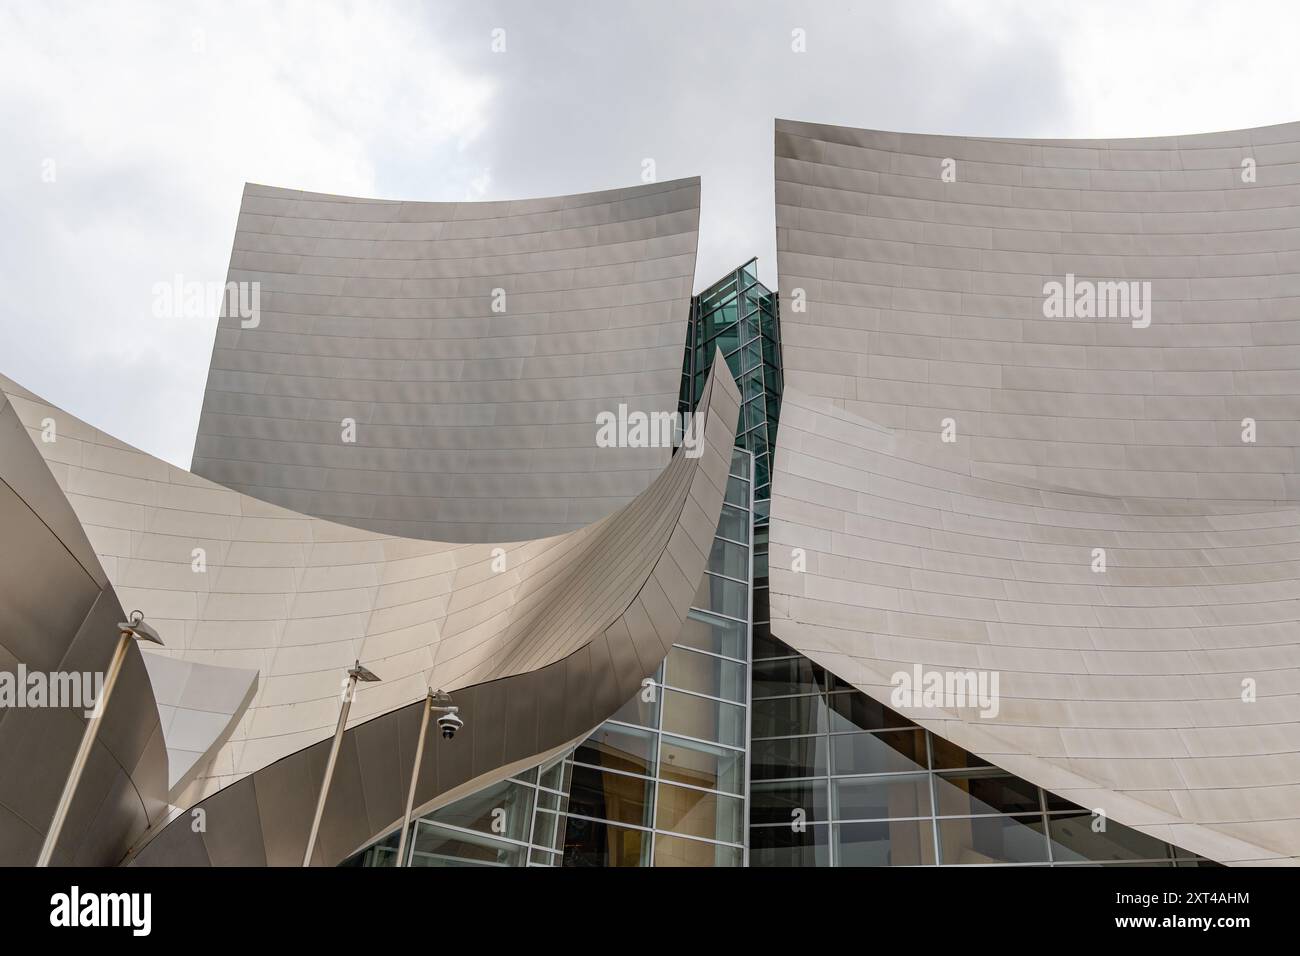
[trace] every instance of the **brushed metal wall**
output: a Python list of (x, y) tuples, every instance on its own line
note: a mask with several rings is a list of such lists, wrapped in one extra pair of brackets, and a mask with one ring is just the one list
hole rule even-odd
[[(771, 561), (772, 633), (886, 704), (899, 671), (998, 673), (999, 712), (983, 717), (974, 706), (898, 707), (902, 713), (966, 749), (1069, 799), (1179, 846), (1227, 863), (1294, 863), (1300, 855), (1300, 517), (1295, 464), (1300, 398), (1300, 124), (1167, 139), (1096, 141), (991, 140), (892, 133), (778, 121), (776, 132), (778, 261), (787, 383), (774, 468)], [(1049, 318), (1043, 314), (1043, 285), (1067, 276), (1152, 282), (1152, 322), (1142, 329), (1126, 318)], [(1258, 442), (1242, 442), (1242, 418), (1257, 419)], [(1256, 182), (1240, 181), (1246, 158), (1256, 161)], [(955, 159), (955, 182), (942, 178), (944, 159)]]
[[(642, 492), (668, 463), (668, 448), (597, 448), (595, 416), (623, 404), (645, 412), (676, 410), (696, 255), (700, 188), (694, 178), (571, 196), (503, 202), (435, 203), (359, 199), (248, 185), (243, 196), (228, 276), (230, 282), (260, 284), (260, 311), (255, 328), (232, 307), (218, 326), (192, 465), (193, 473), (286, 508), (368, 530), (452, 542), (510, 542), (568, 532), (610, 514)], [(355, 442), (342, 441), (344, 419), (355, 421)]]

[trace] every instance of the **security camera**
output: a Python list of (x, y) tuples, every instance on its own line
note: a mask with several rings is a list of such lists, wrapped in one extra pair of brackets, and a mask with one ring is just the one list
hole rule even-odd
[(444, 739), (452, 739), (457, 731), (464, 725), (463, 719), (459, 717), (456, 712), (457, 708), (452, 707), (445, 713), (438, 718), (438, 724)]

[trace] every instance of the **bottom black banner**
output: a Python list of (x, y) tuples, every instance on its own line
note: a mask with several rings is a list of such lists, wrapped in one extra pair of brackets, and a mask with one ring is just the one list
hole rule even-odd
[(94, 937), (118, 945), (147, 940), (238, 947), (258, 945), (258, 938), (291, 944), (365, 939), (442, 941), (470, 931), (485, 945), (542, 930), (550, 940), (570, 926), (585, 935), (606, 925), (634, 939), (643, 933), (672, 934), (665, 921), (681, 921), (683, 934), (734, 943), (738, 937), (816, 943), (827, 933), (862, 937), (863, 944), (933, 932), (960, 934), (993, 931), (1006, 938), (1075, 940), (1085, 938), (1183, 939), (1193, 934), (1227, 943), (1258, 930), (1277, 932), (1293, 920), (1291, 884), (1285, 871), (1272, 869), (1096, 867), (1042, 868), (961, 867), (901, 869), (596, 870), (413, 869), (261, 870), (57, 870), (0, 870), (0, 907), (7, 927), (23, 939), (29, 934), (78, 935), (83, 943)]

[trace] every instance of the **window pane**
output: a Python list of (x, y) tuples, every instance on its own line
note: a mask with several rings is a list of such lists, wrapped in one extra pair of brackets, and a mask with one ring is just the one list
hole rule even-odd
[(827, 709), (824, 698), (820, 695), (786, 697), (754, 700), (752, 706), (752, 718), (753, 736), (758, 737), (787, 736), (825, 732), (827, 724)]
[(824, 825), (810, 825), (801, 832), (796, 832), (790, 826), (750, 827), (750, 866), (755, 867), (771, 866), (790, 867), (829, 866), (828, 827)]
[(721, 536), (740, 542), (749, 543), (749, 512), (724, 504), (721, 513), (716, 533)]
[(832, 737), (833, 766), (835, 774), (896, 772), (926, 769), (925, 735), (920, 729), (837, 735)]
[(557, 814), (539, 811), (536, 816), (531, 842), (536, 845), (543, 846), (554, 846), (557, 839), (563, 832), (563, 817)]
[(939, 815), (968, 815), (998, 813), (1036, 813), (1040, 811), (1037, 786), (1017, 777), (999, 774), (994, 776), (976, 775), (936, 776), (935, 782)]
[(749, 473), (750, 457), (742, 451), (737, 449), (733, 449), (730, 465), (730, 474), (744, 479), (749, 479)]
[(643, 700), (643, 692), (640, 691), (617, 711), (610, 719), (647, 727), (657, 727), (659, 707), (659, 695), (657, 689), (651, 701)]
[(661, 780), (671, 781), (738, 794), (744, 791), (744, 753), (700, 743), (665, 737), (662, 743), (659, 771)]
[(920, 821), (894, 821), (875, 823), (848, 823), (835, 825), (836, 841), (836, 860), (838, 866), (905, 866), (932, 865), (934, 861), (933, 824), (928, 820)]
[(655, 837), (655, 866), (718, 867), (739, 867), (742, 862), (742, 852), (741, 848), (722, 846), (660, 834)]
[(635, 867), (649, 865), (650, 834), (645, 831), (629, 829), (598, 822), (569, 817), (567, 821), (562, 866), (567, 867)]
[(746, 634), (747, 627), (743, 622), (731, 620), (696, 609), (692, 609), (677, 639), (678, 643), (737, 658), (745, 658)]
[(695, 596), (694, 606), (744, 620), (748, 620), (748, 584), (731, 580), (706, 573)]
[(665, 676), (666, 682), (673, 686), (735, 701), (744, 701), (748, 689), (745, 665), (675, 647), (668, 654)]
[(668, 732), (736, 746), (743, 746), (745, 741), (745, 709), (740, 706), (668, 690), (664, 690), (663, 729)]
[(1006, 816), (989, 816), (966, 819), (945, 819), (937, 822), (943, 864), (1019, 863), (1047, 861), (1047, 851), (1041, 816), (1010, 817)]
[(539, 782), (541, 786), (554, 790), (561, 791), (566, 790), (566, 776), (568, 764), (565, 760), (559, 759), (549, 767), (543, 770)]
[(574, 755), (574, 760), (599, 766), (639, 773), (650, 774), (654, 760), (655, 737), (652, 733), (614, 725), (605, 724), (600, 727), (577, 748)]
[(1066, 810), (1070, 810), (1080, 812), (1087, 812), (1086, 808), (1084, 808), (1049, 791), (1043, 790), (1046, 801), (1047, 811)]
[(607, 772), (575, 764), (572, 771), (568, 808), (570, 813), (609, 820), (614, 822), (650, 826), (653, 782), (645, 778)]
[[(824, 689), (828, 692), (856, 692), (856, 688), (835, 674), (830, 671), (826, 672), (825, 685)], [(910, 726), (912, 725), (909, 721), (906, 725)]]
[(710, 571), (743, 580), (749, 580), (749, 547), (732, 543), (715, 537), (707, 567)]
[(828, 820), (826, 781), (772, 782), (753, 781), (750, 788), (751, 812), (751, 823), (771, 823), (790, 824), (797, 819), (793, 811), (803, 810), (803, 819), (809, 822), (822, 822)]
[(517, 840), (526, 840), (532, 811), (533, 789), (526, 785), (504, 780), (463, 798), (430, 814), (426, 819), (495, 835), (493, 827), (494, 821), (503, 820), (506, 830), (498, 835)]
[(769, 339), (765, 338), (762, 344), (763, 348), (763, 359), (768, 365), (773, 366), (779, 365), (779, 360), (775, 343)]
[[(795, 653), (792, 648), (772, 635), (768, 625), (761, 626), (756, 623), (754, 627), (753, 640), (753, 660), (758, 661), (763, 659), (790, 656)], [(770, 675), (771, 670), (765, 670), (764, 673)]]
[(396, 867), (397, 850), (395, 848), (383, 847), (374, 847), (367, 856), (366, 861), (363, 865), (370, 867)]
[(857, 691), (830, 694), (829, 703), (831, 713), (830, 730), (837, 731), (873, 730), (916, 726), (911, 721), (870, 697)]
[(1053, 859), (1058, 861), (1160, 859), (1167, 857), (1166, 844), (1162, 841), (1109, 820), (1103, 833), (1093, 832), (1093, 814), (1086, 812), (1079, 814), (1054, 815), (1049, 817)]
[(827, 750), (825, 737), (805, 737), (784, 739), (752, 741), (754, 779), (784, 779), (802, 777), (825, 776), (827, 769)]
[(730, 504), (748, 510), (749, 506), (749, 486), (747, 481), (734, 478), (730, 478), (727, 483), (725, 489), (725, 501)]
[(933, 765), (935, 769), (960, 769), (992, 766), (988, 762), (977, 756), (934, 734), (932, 738), (932, 747)]
[(538, 809), (560, 812), (563, 812), (567, 804), (567, 796), (542, 790), (538, 792), (537, 805)]
[(890, 776), (842, 779), (834, 781), (836, 819), (880, 819), (925, 816), (930, 816), (930, 795), (928, 774), (911, 776)]
[(819, 692), (823, 674), (822, 670), (806, 658), (799, 657), (794, 659), (763, 661), (756, 661), (753, 666), (754, 676), (753, 694), (755, 698)]
[(726, 327), (738, 321), (739, 315), (734, 294), (730, 301), (716, 307), (705, 313), (705, 333), (706, 338), (713, 336)]
[(657, 795), (656, 828), (683, 834), (736, 843), (741, 842), (743, 825), (743, 801), (736, 797), (724, 796), (661, 783)]
[(463, 834), (441, 828), (420, 820), (416, 828), (410, 865), (414, 867), (471, 866), (520, 866), (523, 862), (524, 848), (504, 843), (476, 834)]

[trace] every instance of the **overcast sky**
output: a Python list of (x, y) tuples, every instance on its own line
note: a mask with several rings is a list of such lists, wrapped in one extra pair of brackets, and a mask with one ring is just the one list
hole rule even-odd
[[(771, 122), (777, 117), (892, 130), (1001, 136), (1115, 136), (1189, 133), (1300, 120), (1300, 4), (1293, 2), (924, 2), (566, 2), (234, 3), (0, 2), (0, 372), (131, 444), (188, 468), (215, 330), (215, 318), (155, 319), (152, 286), (180, 274), (187, 280), (224, 281), (244, 181), (343, 194), (436, 201), (544, 196), (636, 184), (644, 157), (655, 159), (659, 180), (700, 174), (704, 194), (696, 289), (755, 254), (765, 282), (775, 285)], [(795, 29), (806, 31), (806, 53), (791, 50)], [(504, 29), (505, 52), (491, 50), (495, 29)]]

